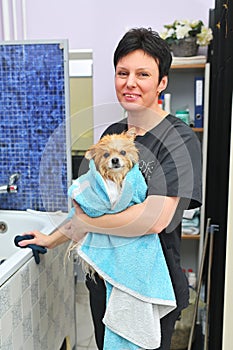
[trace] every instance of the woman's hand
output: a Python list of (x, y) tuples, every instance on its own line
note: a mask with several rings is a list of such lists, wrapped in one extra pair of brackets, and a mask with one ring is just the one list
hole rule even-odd
[(60, 227), (49, 235), (46, 235), (36, 230), (27, 232), (27, 233), (22, 234), (22, 236), (27, 235), (31, 235), (34, 237), (33, 239), (20, 241), (18, 244), (22, 247), (24, 247), (28, 245), (29, 244), (34, 244), (45, 247), (50, 249), (55, 248), (55, 247), (64, 243), (69, 240), (68, 236), (64, 234), (70, 229), (71, 225), (70, 221), (69, 221), (65, 223)]
[(18, 243), (20, 245), (18, 246), (24, 247), (28, 245), (29, 244), (34, 244), (45, 247), (50, 248), (51, 241), (52, 241), (50, 236), (44, 234), (39, 231), (35, 230), (34, 231), (30, 231), (26, 233), (22, 234), (22, 236), (29, 235), (31, 235), (35, 238), (28, 240), (23, 240)]
[(67, 229), (63, 231), (63, 235), (64, 234), (70, 239), (77, 242), (81, 241), (85, 236), (87, 232), (86, 224), (84, 220), (83, 220), (86, 215), (77, 203), (76, 201), (73, 201), (73, 204), (75, 208), (75, 213), (72, 218), (70, 222), (70, 227), (67, 227)]

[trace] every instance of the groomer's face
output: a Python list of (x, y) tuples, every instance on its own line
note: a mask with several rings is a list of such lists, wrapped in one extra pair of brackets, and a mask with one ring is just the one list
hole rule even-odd
[(137, 50), (130, 53), (119, 60), (116, 67), (115, 82), (116, 95), (123, 108), (129, 111), (134, 110), (147, 108), (152, 109), (156, 109), (158, 106), (158, 99), (159, 93), (166, 87), (167, 79), (165, 76), (159, 84), (159, 70), (158, 65), (154, 58), (150, 56), (141, 50)]

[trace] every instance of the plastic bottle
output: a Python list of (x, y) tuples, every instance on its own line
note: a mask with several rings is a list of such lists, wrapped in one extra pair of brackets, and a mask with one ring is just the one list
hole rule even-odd
[(192, 269), (188, 269), (188, 278), (189, 286), (195, 289), (196, 287), (196, 275), (193, 271)]
[(171, 113), (171, 94), (169, 93), (165, 93), (164, 96), (164, 110), (169, 113)]
[(189, 110), (177, 110), (176, 113), (176, 117), (180, 119), (185, 122), (185, 123), (189, 125)]
[(159, 105), (162, 110), (163, 108), (163, 100), (161, 99), (158, 100), (158, 105)]

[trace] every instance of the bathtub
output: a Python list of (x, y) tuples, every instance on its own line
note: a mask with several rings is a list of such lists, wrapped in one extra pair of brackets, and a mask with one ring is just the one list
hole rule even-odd
[(46, 234), (50, 234), (53, 230), (63, 222), (68, 214), (60, 212), (52, 213), (39, 212), (28, 209), (27, 211), (22, 211), (0, 210), (0, 261), (3, 261), (0, 266), (0, 287), (33, 256), (31, 248), (19, 248), (14, 245), (14, 237), (30, 230), (38, 230)]

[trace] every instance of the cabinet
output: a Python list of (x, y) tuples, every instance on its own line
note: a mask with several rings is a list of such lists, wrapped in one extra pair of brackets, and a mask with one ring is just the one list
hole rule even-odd
[(202, 162), (203, 166), (202, 170), (203, 188), (203, 204), (200, 210), (200, 234), (196, 235), (182, 235), (181, 256), (181, 263), (183, 268), (187, 269), (191, 268), (197, 275), (200, 263), (203, 246), (203, 241), (205, 226), (204, 228), (205, 199), (205, 190), (206, 186), (205, 181), (206, 176), (207, 150), (208, 120), (209, 83), (210, 69), (210, 64), (206, 62), (205, 57), (199, 58), (193, 60), (199, 63), (190, 63), (190, 59), (186, 63), (185, 58), (181, 58), (180, 65), (177, 59), (175, 65), (173, 61), (169, 75), (169, 82), (165, 93), (171, 93), (171, 113), (175, 116), (176, 110), (185, 109), (189, 109), (191, 125), (194, 125), (195, 101), (194, 97), (195, 91), (195, 77), (204, 77), (204, 115), (203, 128), (193, 128), (200, 140), (202, 145)]

